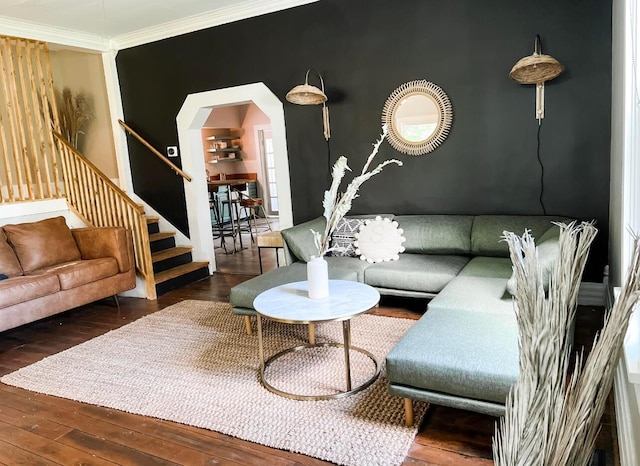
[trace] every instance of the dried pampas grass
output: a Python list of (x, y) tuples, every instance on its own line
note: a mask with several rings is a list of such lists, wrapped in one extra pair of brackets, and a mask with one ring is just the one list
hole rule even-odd
[(86, 93), (82, 91), (74, 92), (68, 87), (64, 87), (62, 91), (56, 90), (55, 94), (61, 133), (70, 144), (76, 149), (81, 152), (79, 137), (85, 134), (86, 125), (94, 117), (94, 110), (93, 99)]
[(586, 361), (578, 354), (573, 374), (569, 374), (573, 327), (579, 286), (589, 249), (597, 231), (591, 223), (561, 225), (559, 258), (554, 268), (547, 297), (544, 292), (541, 271), (538, 265), (534, 240), (527, 232), (521, 237), (505, 231), (505, 238), (509, 245), (517, 286), (515, 302), (520, 334), (520, 375), (507, 400), (506, 413), (497, 426), (493, 444), (494, 462), (500, 466), (531, 465), (587, 465), (590, 459), (607, 398), (612, 385), (613, 375), (621, 350), (629, 319), (637, 300), (640, 287), (640, 246), (636, 237), (631, 266), (620, 296), (616, 301)]

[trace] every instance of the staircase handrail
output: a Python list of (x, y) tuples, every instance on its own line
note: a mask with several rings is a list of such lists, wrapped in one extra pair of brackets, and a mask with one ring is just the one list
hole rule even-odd
[(191, 182), (192, 178), (169, 160), (161, 153), (156, 149), (140, 135), (123, 121), (118, 118), (118, 123), (129, 133), (132, 135), (155, 155), (172, 169), (186, 180)]

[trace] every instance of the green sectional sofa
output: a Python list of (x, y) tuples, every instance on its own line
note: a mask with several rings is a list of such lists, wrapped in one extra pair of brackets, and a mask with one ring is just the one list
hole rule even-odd
[[(502, 239), (503, 230), (521, 234), (528, 229), (537, 240), (541, 262), (550, 269), (558, 252), (559, 228), (551, 222), (571, 222), (567, 217), (488, 215), (404, 215), (393, 217), (405, 233), (405, 250), (397, 261), (369, 263), (356, 257), (327, 257), (330, 278), (362, 281), (378, 289), (382, 295), (389, 295), (432, 298), (425, 313), (386, 357), (386, 370), (390, 393), (405, 398), (406, 421), (412, 423), (412, 400), (420, 400), (495, 415), (503, 414), (506, 397), (518, 374), (518, 332), (511, 294), (506, 289), (512, 273), (508, 247)], [(286, 283), (306, 279), (306, 262), (315, 251), (311, 230), (321, 231), (324, 227), (324, 218), (319, 218), (282, 231), (287, 266), (276, 269), (237, 285), (231, 289), (231, 303), (235, 314), (244, 315), (250, 333), (250, 316), (255, 314), (252, 304), (256, 296), (264, 290)]]

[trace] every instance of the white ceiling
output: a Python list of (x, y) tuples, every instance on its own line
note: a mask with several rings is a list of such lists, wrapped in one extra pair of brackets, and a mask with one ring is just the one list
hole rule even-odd
[(109, 38), (226, 7), (235, 4), (245, 3), (241, 0), (1, 0), (0, 5), (0, 16), (94, 34)]
[(0, 0), (0, 17), (40, 24), (73, 31), (77, 31), (107, 38), (112, 38), (205, 14), (237, 8), (241, 9), (256, 5), (263, 6), (279, 3), (271, 0), (100, 0)]

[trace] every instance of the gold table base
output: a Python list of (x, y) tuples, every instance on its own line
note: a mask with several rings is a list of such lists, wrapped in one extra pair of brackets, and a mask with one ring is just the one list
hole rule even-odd
[[(288, 348), (279, 352), (265, 360), (263, 341), (261, 315), (257, 315), (260, 366), (259, 375), (259, 379), (261, 383), (268, 391), (287, 398), (302, 401), (313, 401), (337, 399), (345, 397), (354, 394), (363, 390), (370, 386), (378, 377), (380, 373), (380, 364), (372, 353), (361, 348), (351, 346), (350, 321), (348, 320), (343, 321), (343, 330), (344, 344), (340, 343), (320, 343), (306, 344)], [(269, 383), (265, 377), (265, 372), (268, 366), (276, 360), (284, 355), (315, 347), (333, 347), (344, 348), (345, 362), (346, 390), (342, 392), (320, 395), (302, 395), (283, 391), (276, 388)], [(350, 357), (350, 349), (365, 355), (374, 362), (375, 370), (374, 375), (358, 386), (352, 388)]]

